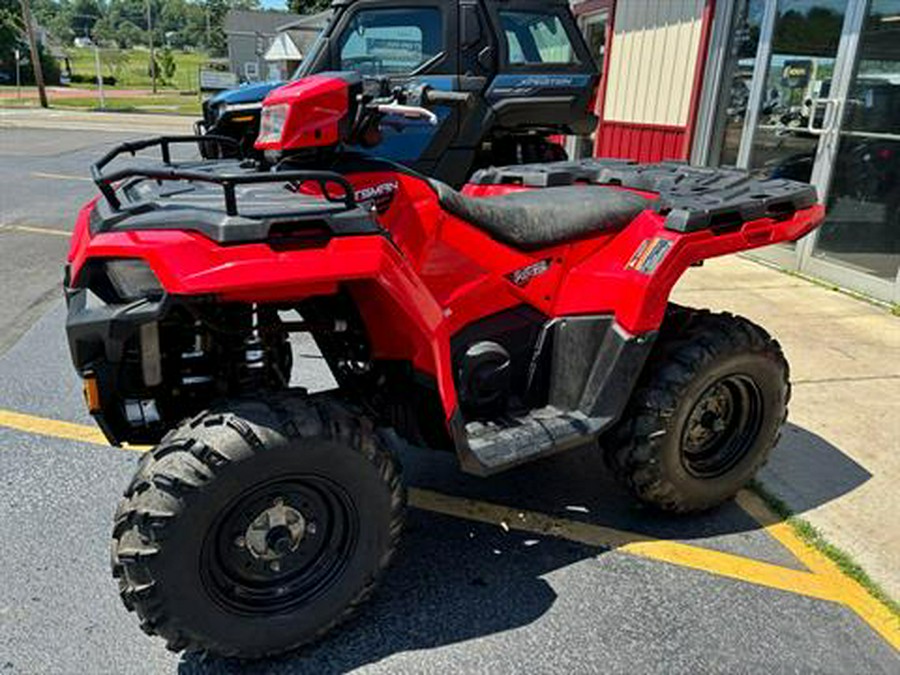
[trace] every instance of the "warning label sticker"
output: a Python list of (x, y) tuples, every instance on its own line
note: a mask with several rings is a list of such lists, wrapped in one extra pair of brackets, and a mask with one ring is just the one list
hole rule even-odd
[(672, 242), (666, 238), (657, 237), (643, 241), (635, 252), (624, 269), (630, 270), (634, 270), (648, 275), (653, 273), (664, 259), (672, 247)]

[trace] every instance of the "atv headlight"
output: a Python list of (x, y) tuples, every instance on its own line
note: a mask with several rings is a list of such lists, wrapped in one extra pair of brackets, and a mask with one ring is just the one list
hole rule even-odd
[(126, 301), (132, 301), (147, 298), (158, 298), (163, 295), (164, 289), (150, 267), (144, 260), (136, 259), (109, 260), (105, 264), (106, 275), (115, 292), (120, 299)]
[(264, 144), (275, 143), (280, 142), (287, 118), (289, 107), (288, 103), (263, 107), (260, 123), (260, 133), (256, 143)]

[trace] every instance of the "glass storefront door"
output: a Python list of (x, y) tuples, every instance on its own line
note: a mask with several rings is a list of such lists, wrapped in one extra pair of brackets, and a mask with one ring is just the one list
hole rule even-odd
[[(835, 114), (826, 107), (835, 81), (836, 65), (850, 0), (777, 0), (769, 3), (762, 58), (757, 58), (757, 69), (761, 75), (754, 80), (754, 101), (757, 114), (745, 137), (740, 156), (741, 165), (760, 175), (816, 183), (821, 179), (821, 172), (814, 172), (817, 163), (828, 162), (823, 126), (826, 116)], [(798, 244), (786, 243), (774, 247), (766, 252), (767, 257), (783, 265), (797, 266)]]
[[(743, 124), (738, 151), (734, 153), (735, 124), (724, 125), (725, 135), (720, 141), (719, 162), (741, 166), (761, 175), (813, 182), (828, 207), (828, 221), (819, 231), (797, 244), (776, 246), (760, 252), (759, 257), (828, 279), (887, 301), (900, 302), (900, 68), (900, 0), (739, 0), (738, 20), (754, 32), (747, 33), (756, 47), (750, 84), (738, 88), (732, 82), (725, 110), (738, 109), (735, 90), (746, 98), (744, 119), (732, 119)], [(737, 83), (747, 83), (748, 55), (739, 48), (749, 40), (737, 31), (731, 76)]]
[(814, 131), (825, 113), (815, 101), (827, 99), (834, 76), (834, 68), (849, 0), (778, 0), (769, 49), (768, 67), (761, 81), (762, 88), (758, 120), (749, 144), (749, 158), (744, 161), (755, 173), (810, 182), (819, 147), (820, 134)]
[(857, 272), (890, 282), (896, 280), (900, 266), (900, 0), (872, 0), (864, 17), (858, 40), (856, 64), (846, 95), (841, 104), (842, 121), (837, 131), (837, 149), (828, 197), (829, 218), (816, 238), (811, 252), (815, 260), (829, 261)]

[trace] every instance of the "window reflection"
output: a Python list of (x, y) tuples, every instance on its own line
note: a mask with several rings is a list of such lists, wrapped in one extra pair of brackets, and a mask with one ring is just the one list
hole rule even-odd
[(765, 6), (765, 0), (743, 0), (736, 5), (735, 29), (731, 53), (723, 80), (726, 99), (722, 109), (725, 121), (721, 123), (719, 165), (736, 165), (743, 130), (748, 108), (751, 82), (756, 63), (756, 57), (760, 39), (761, 24)]
[(900, 263), (900, 0), (873, 0), (860, 37), (859, 58), (855, 75), (850, 87), (830, 191), (828, 220), (821, 230), (817, 243), (817, 256), (835, 259), (858, 270), (888, 279), (896, 277)]

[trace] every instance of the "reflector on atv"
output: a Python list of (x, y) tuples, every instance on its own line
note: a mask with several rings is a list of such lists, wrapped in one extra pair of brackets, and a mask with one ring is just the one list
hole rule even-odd
[[(261, 143), (280, 155), (276, 165), (249, 161), (173, 163), (167, 138), (119, 146), (93, 169), (102, 196), (84, 207), (75, 226), (67, 274), (68, 336), (75, 367), (89, 383), (91, 411), (111, 443), (158, 443), (141, 464), (114, 518), (112, 565), (124, 603), (174, 649), (202, 649), (229, 656), (258, 657), (282, 653), (311, 642), (348, 617), (369, 596), (392, 556), (402, 529), (405, 498), (397, 456), (411, 446), (456, 452), (462, 469), (483, 476), (586, 443), (599, 444), (611, 469), (638, 498), (667, 511), (698, 512), (730, 498), (755, 475), (778, 439), (789, 397), (788, 368), (777, 341), (746, 319), (669, 305), (670, 290), (687, 268), (708, 258), (802, 237), (821, 223), (824, 212), (810, 186), (783, 180), (760, 180), (740, 171), (596, 160), (493, 169), (479, 173), (461, 192), (398, 165), (352, 152), (354, 141), (376, 134), (388, 114), (428, 109), (428, 90), (416, 88), (377, 98), (353, 95), (353, 78), (340, 76), (314, 87), (329, 100), (319, 129), (294, 114), (310, 106), (302, 87), (269, 103), (287, 107), (279, 139)], [(292, 335), (312, 336), (339, 387), (328, 394), (308, 394), (293, 366)], [(109, 173), (106, 168), (123, 153), (161, 147), (161, 164), (134, 162)]]

